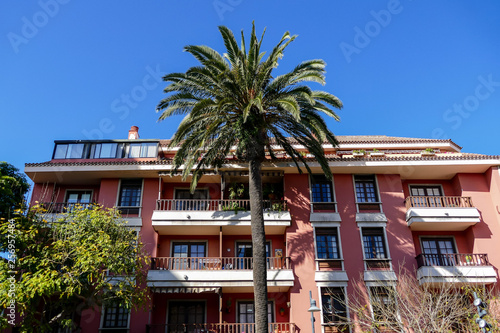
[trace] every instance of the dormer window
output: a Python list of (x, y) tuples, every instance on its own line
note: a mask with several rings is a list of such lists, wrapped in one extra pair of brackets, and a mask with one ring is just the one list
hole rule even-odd
[(82, 142), (75, 143), (65, 142), (57, 142), (54, 150), (53, 159), (97, 159), (134, 158), (157, 158), (158, 142), (137, 142), (137, 139), (132, 142), (126, 142), (122, 141)]
[(54, 159), (66, 159), (79, 158), (83, 158), (84, 154), (85, 145), (83, 144), (57, 144), (55, 150), (54, 155)]

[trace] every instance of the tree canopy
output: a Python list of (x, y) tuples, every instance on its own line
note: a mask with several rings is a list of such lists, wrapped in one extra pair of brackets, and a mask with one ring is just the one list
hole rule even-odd
[(25, 208), (25, 197), (30, 187), (25, 175), (19, 172), (17, 168), (6, 162), (0, 160), (0, 218), (8, 218), (13, 215), (15, 210)]
[[(83, 310), (91, 308), (98, 309), (102, 304), (118, 303), (127, 308), (143, 305), (148, 296), (145, 284), (148, 260), (143, 251), (143, 247), (134, 230), (128, 228), (115, 209), (108, 209), (97, 205), (86, 209), (76, 206), (71, 212), (61, 215), (53, 221), (48, 220), (49, 216), (39, 209), (33, 209), (26, 215), (19, 216), (1, 223), (0, 232), (3, 242), (9, 244), (8, 260), (0, 261), (0, 310), (9, 313), (9, 306), (15, 297), (15, 312), (23, 330), (41, 332), (63, 326), (73, 326), (78, 323)], [(0, 328), (9, 326), (8, 317), (2, 316), (0, 323)]]

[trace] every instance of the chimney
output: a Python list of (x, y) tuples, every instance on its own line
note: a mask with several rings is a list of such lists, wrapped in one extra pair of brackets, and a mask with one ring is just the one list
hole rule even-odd
[(138, 132), (139, 128), (136, 126), (132, 126), (130, 130), (129, 129), (128, 139), (139, 139), (139, 135)]

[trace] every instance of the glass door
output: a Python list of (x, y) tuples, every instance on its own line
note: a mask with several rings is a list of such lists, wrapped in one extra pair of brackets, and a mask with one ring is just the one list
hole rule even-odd
[(172, 269), (201, 269), (204, 262), (204, 258), (206, 255), (206, 243), (196, 242), (173, 242), (172, 255), (175, 259), (173, 261)]
[(443, 207), (442, 200), (442, 196), (441, 186), (432, 186), (414, 185), (410, 185), (411, 196), (426, 197), (424, 198), (419, 198), (418, 207)]
[(77, 190), (73, 191), (67, 191), (66, 195), (66, 199), (65, 202), (69, 204), (74, 204), (78, 203), (83, 204), (87, 204), (91, 202), (91, 197), (92, 191), (82, 191)]
[(456, 252), (454, 244), (452, 238), (422, 238), (422, 251), (425, 256), (428, 265), (443, 266), (455, 266), (455, 256)]
[(168, 305), (168, 318), (167, 333), (196, 333), (201, 331), (205, 322), (205, 302), (201, 301), (170, 301)]
[[(253, 253), (252, 242), (250, 241), (248, 242), (237, 242), (236, 247), (236, 253), (238, 258), (243, 258), (237, 260), (237, 268), (240, 269), (252, 269), (252, 261)], [(266, 258), (269, 258), (270, 254), (270, 242), (266, 242)], [(247, 259), (242, 259), (244, 258), (249, 258)]]
[(178, 210), (204, 210), (208, 209), (207, 198), (208, 200), (208, 191), (204, 189), (200, 190), (196, 190), (192, 193), (187, 189), (175, 189), (176, 208)]
[[(240, 332), (250, 333), (254, 332), (255, 314), (254, 301), (239, 301), (237, 307), (237, 319), (240, 324)], [(274, 319), (273, 302), (269, 300), (268, 305), (268, 323), (273, 323)]]

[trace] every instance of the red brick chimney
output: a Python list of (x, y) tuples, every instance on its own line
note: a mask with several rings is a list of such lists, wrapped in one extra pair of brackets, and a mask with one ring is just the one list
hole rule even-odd
[(138, 132), (139, 128), (136, 126), (132, 126), (130, 130), (129, 129), (128, 139), (139, 139), (139, 135)]

